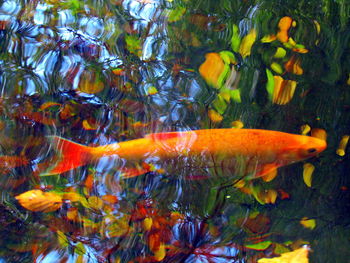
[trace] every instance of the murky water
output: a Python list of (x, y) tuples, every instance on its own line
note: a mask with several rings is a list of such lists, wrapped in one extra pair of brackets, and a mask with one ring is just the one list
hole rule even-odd
[[(347, 262), (349, 257), (349, 156), (347, 151), (350, 117), (349, 26), (350, 4), (341, 0), (304, 1), (222, 0), (217, 1), (147, 0), (83, 1), (76, 0), (16, 1), (0, 1), (0, 191), (0, 262), (277, 262), (266, 259), (276, 257), (293, 259), (297, 262)], [(315, 145), (298, 137), (292, 140), (285, 133), (274, 137), (249, 130), (245, 135), (241, 128), (271, 130), (320, 138)], [(222, 132), (222, 128), (232, 128), (237, 133)], [(328, 148), (323, 152), (325, 138)], [(190, 132), (202, 129), (206, 132)]]

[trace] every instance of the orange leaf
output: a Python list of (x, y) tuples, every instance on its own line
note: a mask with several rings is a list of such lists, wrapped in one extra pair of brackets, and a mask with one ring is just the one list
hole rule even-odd
[(205, 55), (206, 60), (204, 62), (199, 68), (199, 72), (204, 79), (208, 84), (218, 88), (218, 84), (219, 78), (221, 74), (224, 70), (224, 66), (225, 66), (224, 62), (218, 53), (209, 53)]
[(49, 101), (51, 102), (47, 102), (43, 103), (40, 107), (40, 110), (43, 111), (47, 109), (48, 108), (55, 106), (61, 106), (61, 104), (56, 102), (53, 102)]
[(108, 203), (113, 204), (117, 203), (118, 202), (118, 198), (116, 196), (112, 195), (105, 195), (101, 197), (102, 200)]
[(76, 207), (72, 207), (68, 209), (67, 214), (67, 218), (72, 221), (78, 222), (79, 221), (78, 218), (79, 220), (78, 209)]
[(285, 80), (280, 76), (274, 76), (274, 82), (273, 101), (275, 103), (281, 105), (287, 104), (293, 97), (297, 84), (297, 82), (293, 80)]
[(293, 19), (287, 16), (282, 18), (281, 18), (278, 25), (279, 29), (279, 31), (277, 34), (277, 39), (284, 43), (287, 42), (288, 42), (289, 37), (288, 35), (288, 31), (292, 25)]
[(158, 251), (160, 249), (161, 243), (161, 237), (159, 232), (157, 232), (150, 234), (148, 237), (148, 245), (151, 251), (154, 252)]
[(285, 64), (284, 66), (287, 72), (290, 72), (297, 75), (301, 75), (303, 74), (303, 70), (300, 65), (300, 59), (299, 59), (294, 56), (292, 56)]
[(48, 192), (44, 192), (40, 190), (30, 190), (15, 197), (23, 207), (31, 211), (38, 212), (50, 212), (55, 211), (60, 208), (62, 204), (62, 200), (61, 196), (57, 195), (58, 194)]
[(86, 188), (90, 191), (91, 191), (94, 184), (94, 175), (92, 174), (88, 174), (86, 178), (85, 183), (84, 183)]
[(327, 137), (327, 134), (325, 130), (324, 129), (314, 128), (311, 131), (311, 136), (317, 138), (321, 139), (322, 140), (326, 141)]

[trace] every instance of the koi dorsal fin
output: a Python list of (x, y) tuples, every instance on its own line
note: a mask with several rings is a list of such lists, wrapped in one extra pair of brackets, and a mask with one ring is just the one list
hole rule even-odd
[(166, 132), (162, 133), (154, 133), (148, 134), (144, 137), (147, 138), (149, 138), (155, 140), (166, 140), (176, 138), (178, 138), (186, 135), (186, 132)]

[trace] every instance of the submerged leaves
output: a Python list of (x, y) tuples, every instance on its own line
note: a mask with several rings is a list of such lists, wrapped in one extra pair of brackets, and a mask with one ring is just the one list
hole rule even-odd
[(305, 163), (303, 167), (303, 179), (305, 184), (309, 187), (311, 187), (312, 183), (312, 175), (315, 169), (315, 167), (310, 163)]
[(256, 39), (257, 35), (257, 33), (255, 29), (251, 29), (251, 31), (243, 38), (241, 43), (240, 46), (239, 52), (242, 56), (244, 58), (250, 55), (251, 53), (251, 49)]
[(283, 253), (280, 257), (270, 258), (262, 258), (258, 260), (258, 263), (307, 263), (309, 262), (308, 257), (309, 248), (305, 246), (303, 247), (290, 252)]
[(341, 138), (337, 151), (336, 149), (336, 153), (340, 156), (344, 156), (345, 154), (345, 150), (347, 146), (350, 136), (349, 135), (345, 135)]
[(224, 70), (225, 65), (223, 60), (218, 53), (209, 53), (205, 55), (205, 60), (203, 64), (199, 67), (199, 72), (206, 82), (214, 87), (218, 88), (220, 87), (219, 83), (219, 79), (222, 74)]
[(34, 212), (52, 212), (57, 210), (61, 207), (62, 203), (62, 199), (60, 195), (54, 193), (48, 192), (44, 192), (40, 190), (30, 190), (15, 197), (21, 205), (22, 206), (27, 209)]

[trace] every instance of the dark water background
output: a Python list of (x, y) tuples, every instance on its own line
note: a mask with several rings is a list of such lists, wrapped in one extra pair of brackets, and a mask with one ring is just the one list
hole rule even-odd
[[(20, 160), (1, 159), (0, 195), (0, 262), (255, 262), (259, 258), (276, 256), (309, 244), (311, 262), (349, 262), (350, 233), (349, 224), (349, 155), (340, 156), (335, 154), (342, 136), (349, 134), (350, 116), (350, 5), (346, 0), (294, 1), (261, 0), (173, 1), (143, 0), (81, 1), (77, 0), (15, 1), (0, 1), (0, 152), (2, 156), (18, 156)], [(328, 149), (318, 157), (307, 161), (315, 166), (311, 188), (303, 182), (303, 163), (281, 168), (278, 177), (269, 183), (258, 180), (252, 183), (259, 193), (276, 192), (278, 196), (275, 202), (262, 201), (229, 185), (235, 175), (212, 176), (201, 178), (186, 178), (186, 174), (153, 172), (130, 179), (120, 178), (122, 165), (118, 160), (102, 159), (97, 163), (54, 176), (42, 176), (36, 172), (38, 164), (52, 160), (53, 154), (46, 136), (58, 135), (83, 144), (100, 145), (139, 138), (153, 132), (231, 127), (238, 119), (247, 127), (299, 133), (302, 125), (324, 129), (327, 133)], [(20, 206), (15, 197), (34, 188), (58, 194), (76, 193), (80, 200), (68, 200), (54, 212), (34, 212)], [(218, 60), (229, 69), (223, 83), (210, 83), (199, 69), (208, 53), (218, 53), (227, 51), (232, 61)], [(298, 84), (293, 95), (285, 104), (272, 99), (266, 88), (270, 82), (267, 72)], [(277, 34), (280, 19), (287, 16), (296, 21), (287, 33), (296, 42), (294, 46), (281, 40), (261, 41), (264, 37)], [(249, 55), (240, 50), (244, 37), (252, 33), (253, 28), (257, 32)], [(303, 70), (302, 74), (283, 69), (283, 65), (292, 58), (297, 59)], [(301, 218), (314, 219), (317, 227), (311, 229), (300, 225)], [(273, 56), (279, 47), (287, 52), (283, 57)], [(238, 74), (233, 83), (226, 80), (234, 73)], [(215, 61), (209, 72), (217, 72)], [(281, 72), (274, 67), (273, 62), (282, 66)]]

